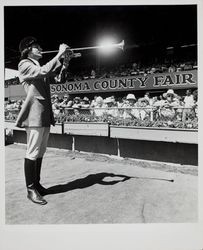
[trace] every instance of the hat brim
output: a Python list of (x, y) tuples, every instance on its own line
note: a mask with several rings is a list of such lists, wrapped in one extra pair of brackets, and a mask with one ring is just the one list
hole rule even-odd
[(24, 37), (26, 38), (22, 39), (19, 45), (19, 49), (20, 53), (21, 53), (30, 47), (34, 44), (38, 44), (37, 39), (34, 37)]

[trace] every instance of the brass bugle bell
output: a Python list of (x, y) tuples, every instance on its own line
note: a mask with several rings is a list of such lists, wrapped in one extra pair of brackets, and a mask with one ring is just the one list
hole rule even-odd
[[(116, 44), (107, 45), (101, 46), (83, 47), (77, 48), (70, 48), (71, 51), (79, 51), (83, 50), (98, 49), (102, 49), (106, 47), (109, 48), (118, 48), (124, 50), (124, 46), (125, 44), (123, 39), (120, 43)], [(52, 51), (44, 51), (40, 52), (43, 54), (56, 53), (58, 52), (58, 50), (54, 50)]]

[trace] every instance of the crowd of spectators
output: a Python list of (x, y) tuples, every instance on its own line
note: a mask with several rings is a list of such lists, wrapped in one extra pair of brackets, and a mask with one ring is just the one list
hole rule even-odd
[[(158, 96), (151, 97), (149, 92), (146, 92), (143, 97), (137, 97), (132, 93), (130, 93), (125, 96), (117, 98), (114, 96), (108, 96), (106, 99), (101, 96), (94, 96), (93, 100), (91, 100), (87, 97), (81, 98), (77, 96), (73, 98), (67, 94), (62, 97), (55, 94), (51, 98), (52, 106), (56, 122), (60, 118), (75, 116), (79, 118), (80, 116), (87, 117), (102, 118), (107, 117), (112, 120), (119, 119), (126, 120), (155, 121), (166, 120), (170, 122), (176, 121), (180, 121), (184, 123), (190, 120), (197, 121), (198, 115), (197, 90), (191, 91), (191, 89), (186, 90), (185, 95), (181, 96), (175, 93), (173, 89), (168, 89), (166, 92)], [(14, 119), (21, 108), (24, 100), (19, 100), (15, 101), (10, 101), (5, 104), (5, 117), (7, 120)]]
[[(97, 69), (93, 68), (83, 70), (83, 69), (79, 70), (76, 75), (70, 71), (66, 74), (66, 80), (69, 81), (78, 81), (92, 79), (96, 79), (120, 77), (130, 76), (141, 75), (145, 76), (148, 74), (160, 73), (164, 73), (169, 72), (169, 73), (176, 72), (191, 70), (197, 69), (197, 62), (193, 61), (187, 61), (189, 62), (174, 63), (170, 63), (168, 62), (160, 64), (155, 64), (150, 66), (142, 65), (140, 64), (142, 63), (135, 63), (137, 62), (132, 63), (119, 65), (112, 67), (107, 67), (101, 66)], [(5, 82), (5, 86), (19, 84), (19, 80), (18, 82), (16, 78), (15, 81), (7, 81)]]
[(128, 118), (132, 119), (134, 118), (143, 120), (146, 118), (155, 119), (164, 118), (171, 119), (175, 118), (185, 122), (192, 114), (197, 118), (197, 90), (192, 92), (189, 88), (184, 96), (180, 96), (175, 93), (173, 89), (169, 89), (168, 91), (158, 96), (150, 97), (149, 91), (148, 93), (147, 91), (143, 97), (138, 98), (132, 93), (128, 94), (122, 98), (115, 98), (115, 96), (110, 96), (106, 98), (102, 98), (102, 96), (95, 96), (93, 100), (89, 100), (87, 97), (81, 98), (76, 96), (73, 100), (69, 95), (65, 95), (61, 100), (58, 95), (52, 95), (52, 107), (54, 111), (55, 117), (61, 113), (65, 110), (70, 113), (79, 114), (86, 114), (90, 113), (97, 117), (102, 116), (105, 114), (112, 117), (120, 117), (125, 119)]
[(75, 81), (91, 79), (100, 78), (106, 78), (123, 77), (128, 76), (143, 75), (145, 76), (149, 74), (161, 73), (165, 73), (169, 72), (170, 73), (197, 69), (197, 62), (193, 61), (187, 61), (189, 62), (174, 63), (170, 63), (168, 62), (160, 64), (155, 64), (151, 66), (142, 65), (139, 63), (134, 62), (134, 63), (118, 65), (110, 68), (102, 66), (98, 69), (94, 69), (86, 70), (85, 71), (81, 70), (81, 72), (76, 75), (73, 75), (70, 71), (67, 80), (70, 81)]

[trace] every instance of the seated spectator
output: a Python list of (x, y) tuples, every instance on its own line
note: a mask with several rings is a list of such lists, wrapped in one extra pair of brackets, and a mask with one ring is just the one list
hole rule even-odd
[(14, 102), (15, 104), (14, 100), (8, 100), (8, 102), (6, 106), (6, 109), (14, 109)]
[(184, 106), (184, 97), (179, 96), (177, 97), (179, 104), (178, 108), (179, 106), (179, 108), (176, 109), (176, 116), (177, 120), (182, 121), (183, 112), (184, 108), (183, 110)]
[(54, 104), (53, 112), (55, 117), (58, 116), (61, 111), (60, 109), (60, 105), (58, 105)]
[(145, 71), (145, 69), (140, 69), (139, 71), (139, 75), (143, 75), (146, 76), (147, 75)]
[(135, 63), (132, 64), (132, 69), (130, 70), (130, 74), (133, 75), (137, 75), (138, 73), (138, 71), (137, 64)]
[(9, 100), (5, 102), (4, 111), (5, 119), (8, 120), (16, 120), (18, 114), (22, 106), (23, 102), (23, 100)]
[(122, 106), (126, 109), (124, 109), (123, 117), (124, 119), (128, 118), (132, 118), (137, 117), (135, 118), (140, 118), (140, 114), (138, 109), (136, 109), (137, 105), (136, 103), (136, 99), (134, 95), (135, 94), (128, 94), (126, 98), (127, 102)]
[(96, 77), (96, 73), (95, 70), (92, 69), (91, 72), (90, 78), (93, 79), (97, 78)]
[(193, 68), (192, 63), (188, 62), (186, 62), (185, 65), (184, 69), (185, 71), (188, 70), (192, 70)]
[(93, 100), (92, 101), (90, 105), (91, 109), (92, 108), (96, 107), (94, 106), (97, 105), (97, 101), (96, 103), (97, 96), (95, 95)]
[(153, 67), (146, 73), (151, 74), (157, 73), (155, 72), (157, 71), (155, 67)]
[[(150, 115), (150, 111), (151, 112), (149, 100), (145, 98), (139, 98), (137, 103), (137, 107), (139, 107), (140, 109), (138, 110), (139, 112), (139, 119), (140, 117), (143, 121), (145, 117)], [(141, 109), (142, 108), (143, 106), (143, 109)]]
[(163, 93), (163, 94), (159, 96), (160, 97), (156, 99), (158, 100), (153, 103), (153, 107), (158, 107), (163, 106), (166, 100), (167, 95), (165, 94), (167, 93)]
[(150, 105), (152, 101), (150, 97), (150, 93), (148, 92), (146, 92), (144, 96), (144, 100), (145, 98), (149, 103)]
[(22, 106), (23, 102), (22, 100), (18, 100), (14, 103), (13, 108), (16, 109), (20, 110)]
[(192, 110), (195, 104), (194, 98), (190, 89), (189, 89), (187, 90), (186, 91), (186, 95), (183, 102), (184, 102), (184, 108), (183, 112), (182, 121), (185, 122), (189, 116), (191, 113), (192, 115), (193, 110)]
[(60, 106), (64, 108), (68, 108), (72, 107), (73, 102), (70, 100), (70, 96), (66, 94), (65, 94), (63, 98), (63, 100), (60, 104)]
[[(150, 103), (149, 103), (152, 107), (154, 104), (155, 103), (158, 101), (158, 98), (159, 97), (155, 96), (153, 97), (152, 98)], [(161, 98), (162, 98), (162, 97), (161, 96)]]
[(52, 107), (54, 115), (55, 116), (59, 115), (60, 111), (60, 103), (61, 105), (58, 95), (53, 95), (51, 99), (52, 103)]
[(116, 104), (118, 108), (119, 107), (122, 107), (124, 104), (124, 98), (118, 97), (117, 100)]
[(93, 114), (97, 117), (98, 117), (102, 116), (105, 112), (104, 100), (103, 99), (101, 96), (98, 96), (95, 100), (94, 108), (93, 110)]
[(52, 104), (52, 108), (53, 110), (60, 107), (60, 103), (61, 105), (58, 95), (57, 96), (56, 94), (52, 96), (51, 100)]
[(153, 116), (155, 119), (159, 119), (160, 115), (160, 106), (161, 108), (164, 104), (166, 99), (166, 93), (163, 93), (163, 95), (161, 95), (157, 98), (153, 100), (152, 106), (153, 108)]
[(52, 103), (59, 102), (60, 102), (59, 97), (57, 94), (55, 94), (51, 96), (51, 101)]
[(176, 107), (179, 103), (178, 99), (178, 95), (174, 93), (174, 90), (172, 89), (171, 89), (167, 90), (167, 91), (163, 97), (166, 97), (165, 103), (164, 104), (165, 106), (168, 105), (172, 107)]
[(168, 68), (168, 72), (171, 73), (175, 72), (176, 71), (174, 66), (172, 65)]
[(123, 117), (123, 113), (124, 111), (123, 107), (126, 101), (126, 97), (121, 98), (120, 96), (119, 98), (117, 98), (116, 106), (118, 107), (118, 111), (119, 115), (118, 113), (119, 117), (123, 118), (121, 117)]
[(115, 100), (111, 97), (109, 97), (105, 99), (104, 102), (106, 104), (105, 107), (105, 112), (106, 114), (111, 116), (114, 117), (118, 117), (118, 113), (119, 115), (117, 107), (115, 105)]
[(73, 103), (72, 108), (81, 108), (81, 104), (80, 101), (81, 101), (80, 97), (76, 97), (73, 99)]
[(175, 117), (176, 113), (174, 108), (179, 106), (179, 102), (175, 94), (173, 89), (169, 89), (166, 93), (166, 99), (164, 103), (163, 102), (161, 106), (160, 107), (160, 116), (164, 118), (173, 119)]
[(161, 68), (160, 73), (163, 72), (161, 73), (168, 72), (168, 67), (167, 69), (166, 65), (162, 65)]
[(184, 106), (187, 108), (192, 108), (194, 105), (194, 96), (192, 94), (191, 90), (189, 89), (187, 90), (186, 91), (186, 95), (184, 99)]
[(137, 70), (137, 63), (134, 62), (132, 65), (132, 68), (133, 70)]
[(180, 71), (184, 71), (185, 67), (185, 63), (181, 63), (179, 67)]
[(182, 70), (182, 69), (179, 65), (176, 69), (176, 72), (181, 72)]
[(81, 108), (89, 108), (90, 107), (90, 103), (89, 98), (85, 97), (81, 100), (80, 105), (81, 103)]
[(115, 96), (111, 96), (111, 98), (113, 102), (113, 106), (115, 107), (119, 106), (118, 105), (116, 101)]
[(158, 100), (157, 101), (163, 100), (163, 95), (161, 95), (163, 94), (159, 95), (158, 99), (157, 97)]

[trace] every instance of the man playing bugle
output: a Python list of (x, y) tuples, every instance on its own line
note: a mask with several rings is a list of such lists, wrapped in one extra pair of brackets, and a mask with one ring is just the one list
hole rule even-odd
[(42, 205), (47, 204), (47, 201), (42, 197), (48, 192), (40, 183), (40, 175), (43, 156), (46, 150), (48, 140), (50, 131), (50, 125), (54, 125), (54, 120), (51, 102), (49, 81), (47, 81), (49, 77), (56, 77), (57, 72), (59, 72), (61, 67), (64, 66), (59, 60), (63, 57), (69, 49), (68, 45), (62, 43), (59, 47), (59, 51), (55, 57), (44, 65), (40, 67), (39, 61), (42, 57), (42, 50), (35, 37), (26, 37), (19, 43), (19, 50), (21, 54), (21, 59), (18, 66), (19, 74), (19, 79), (25, 90), (26, 94), (26, 98), (21, 109), (16, 122), (17, 127), (25, 128), (27, 136), (27, 148), (24, 163), (24, 171), (27, 190), (27, 198), (33, 202)]

